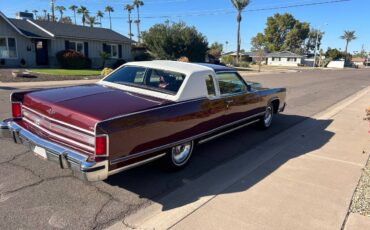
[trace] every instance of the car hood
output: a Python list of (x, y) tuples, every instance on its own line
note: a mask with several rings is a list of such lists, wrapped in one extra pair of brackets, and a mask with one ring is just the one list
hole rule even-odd
[(42, 114), (53, 119), (59, 120), (63, 122), (71, 124), (84, 129), (93, 130), (97, 122), (110, 118), (118, 116), (126, 115), (131, 113), (156, 107), (171, 102), (165, 100), (138, 94), (94, 84), (95, 85), (88, 85), (60, 88), (50, 89), (32, 92), (25, 95), (23, 102), (25, 107)]

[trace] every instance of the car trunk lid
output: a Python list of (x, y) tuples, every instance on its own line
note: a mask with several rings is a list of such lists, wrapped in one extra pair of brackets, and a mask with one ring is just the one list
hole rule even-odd
[(25, 108), (54, 120), (66, 123), (92, 132), (97, 122), (110, 118), (156, 107), (169, 102), (165, 100), (142, 95), (99, 85), (86, 85), (52, 89), (32, 92), (25, 95), (23, 102)]

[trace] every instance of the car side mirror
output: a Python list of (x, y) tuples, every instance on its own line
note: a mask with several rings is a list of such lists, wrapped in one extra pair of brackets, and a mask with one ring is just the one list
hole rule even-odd
[(252, 91), (252, 86), (249, 84), (247, 84), (247, 90), (248, 92)]

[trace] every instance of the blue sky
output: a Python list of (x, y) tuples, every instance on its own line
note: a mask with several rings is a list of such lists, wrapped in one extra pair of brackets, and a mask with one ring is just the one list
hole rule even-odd
[[(345, 43), (339, 38), (342, 34), (344, 30), (355, 30), (358, 38), (350, 44), (349, 49), (351, 52), (360, 50), (363, 44), (367, 51), (370, 51), (370, 22), (369, 18), (370, 0), (350, 0), (346, 2), (289, 8), (254, 11), (258, 9), (275, 8), (283, 6), (288, 6), (300, 4), (307, 4), (331, 1), (332, 0), (252, 0), (248, 8), (243, 14), (242, 29), (242, 48), (250, 50), (250, 39), (258, 32), (262, 32), (265, 27), (267, 17), (277, 13), (283, 13), (287, 12), (292, 14), (299, 20), (308, 22), (315, 27), (320, 26), (325, 33), (322, 48), (332, 47), (344, 49)], [(193, 25), (208, 38), (209, 43), (217, 41), (222, 43), (229, 42), (227, 50), (234, 50), (236, 46), (236, 15), (230, 0), (143, 0), (145, 4), (141, 11), (142, 18), (141, 29), (145, 30), (149, 28), (154, 24), (163, 22), (167, 19), (171, 21), (184, 21), (189, 25)], [(73, 4), (86, 6), (93, 14), (98, 10), (103, 10), (106, 5), (110, 5), (114, 7), (116, 11), (112, 14), (113, 20), (113, 29), (123, 34), (128, 34), (127, 14), (123, 9), (123, 5), (132, 2), (128, 0), (116, 1), (118, 0), (56, 0), (56, 5), (63, 5), (67, 7)], [(0, 10), (10, 17), (14, 17), (16, 12), (22, 10), (31, 10), (36, 9), (41, 12), (44, 9), (49, 9), (49, 0), (0, 0)], [(109, 21), (107, 16), (103, 21), (104, 27), (109, 27)], [(68, 11), (64, 14), (72, 17), (72, 12)], [(133, 32), (136, 32), (136, 28), (133, 24)], [(159, 17), (160, 16), (169, 16), (169, 18)]]

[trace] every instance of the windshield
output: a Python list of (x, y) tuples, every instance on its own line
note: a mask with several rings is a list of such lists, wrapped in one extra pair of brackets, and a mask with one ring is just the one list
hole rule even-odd
[(109, 82), (124, 85), (130, 86), (152, 90), (170, 94), (177, 94), (185, 78), (184, 74), (164, 70), (154, 69), (150, 69), (142, 67), (130, 66), (125, 66), (113, 73), (111, 75), (104, 79), (105, 82)]

